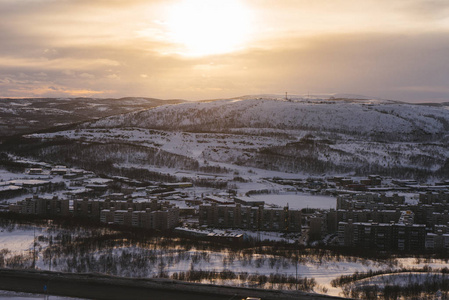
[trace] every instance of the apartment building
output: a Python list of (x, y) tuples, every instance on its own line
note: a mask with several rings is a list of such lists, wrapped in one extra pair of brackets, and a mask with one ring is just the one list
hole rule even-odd
[(387, 223), (365, 222), (353, 222), (339, 222), (338, 232), (339, 242), (341, 246), (352, 247), (357, 247), (371, 249), (388, 250), (421, 251), (425, 249), (426, 233), (425, 225), (421, 224)]
[(165, 207), (160, 210), (153, 211), (149, 208), (143, 211), (134, 211), (131, 207), (127, 210), (116, 209), (114, 208), (102, 210), (100, 214), (100, 221), (103, 223), (137, 227), (149, 229), (160, 230), (162, 231), (172, 229), (179, 225), (179, 207)]
[(36, 196), (9, 205), (10, 212), (48, 216), (70, 216), (83, 217), (98, 220), (102, 223), (141, 227), (149, 229), (166, 230), (171, 229), (177, 226), (179, 222), (179, 208), (166, 202), (154, 200), (148, 201), (118, 200), (114, 201), (109, 199), (88, 199), (88, 198), (73, 200), (73, 210), (70, 210), (70, 200), (56, 197), (50, 198), (43, 198)]
[(24, 214), (47, 215), (54, 215), (67, 216), (70, 214), (69, 207), (69, 199), (60, 199), (56, 196), (51, 198), (45, 198), (35, 195), (35, 196), (28, 198), (13, 204), (9, 204), (9, 211), (12, 212)]
[(261, 206), (256, 207), (252, 206), (245, 206), (239, 203), (232, 205), (220, 205), (214, 203), (199, 206), (199, 224), (220, 228), (236, 228), (252, 230), (277, 231), (288, 231), (297, 232), (301, 230), (301, 212), (298, 210), (291, 210), (287, 208), (265, 208)]
[(86, 217), (90, 218), (99, 219), (102, 210), (114, 208), (114, 210), (124, 210), (126, 211), (130, 209), (134, 211), (138, 211), (145, 210), (148, 208), (154, 211), (160, 209), (162, 202), (158, 202), (157, 200), (133, 201), (132, 199), (124, 200), (111, 200), (110, 198), (106, 199), (92, 199), (85, 198), (81, 199), (73, 200), (73, 212), (75, 216), (80, 217)]
[(398, 208), (394, 210), (374, 210), (368, 209), (356, 210), (348, 209), (350, 210), (341, 209), (337, 210), (337, 222), (348, 222), (350, 219), (354, 222), (366, 222), (371, 221), (381, 223), (389, 223), (392, 221), (397, 222), (401, 215), (401, 210)]

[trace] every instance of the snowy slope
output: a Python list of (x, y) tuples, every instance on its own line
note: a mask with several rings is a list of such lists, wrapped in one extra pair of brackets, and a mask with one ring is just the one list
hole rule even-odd
[(235, 128), (251, 128), (300, 129), (368, 134), (385, 132), (389, 133), (408, 134), (419, 132), (430, 134), (442, 133), (449, 128), (449, 111), (445, 108), (417, 105), (382, 100), (326, 99), (293, 99), (287, 100), (268, 98), (251, 99), (230, 99), (207, 102), (184, 103), (179, 105), (163, 106), (152, 109), (104, 119), (94, 123), (92, 127), (121, 127), (126, 126), (175, 130), (220, 131)]
[[(137, 165), (148, 167), (165, 167), (198, 170), (201, 166), (211, 164), (226, 164), (227, 168), (235, 169), (241, 166), (290, 173), (317, 174), (340, 174), (355, 173), (359, 175), (378, 174), (396, 177), (442, 178), (449, 173), (449, 106), (443, 104), (435, 105), (417, 105), (358, 96), (336, 95), (331, 97), (313, 96), (292, 96), (287, 100), (275, 95), (245, 96), (241, 98), (167, 105), (109, 117), (83, 124), (74, 130), (35, 135), (31, 137), (50, 139), (63, 138), (84, 143), (92, 143), (93, 147), (88, 153), (100, 153), (97, 159), (111, 159), (116, 166)], [(57, 154), (53, 150), (40, 152)]]
[(164, 104), (170, 104), (182, 102), (177, 100), (163, 100), (148, 98), (95, 99), (91, 98), (70, 98), (66, 99), (46, 98), (30, 98), (16, 99), (0, 98), (0, 137), (26, 133), (62, 125), (92, 120), (99, 118), (123, 113), (145, 109)]

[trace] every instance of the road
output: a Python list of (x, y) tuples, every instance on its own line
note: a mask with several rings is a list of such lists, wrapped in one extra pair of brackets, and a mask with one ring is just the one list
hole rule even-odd
[(341, 298), (302, 293), (294, 291), (279, 291), (207, 285), (160, 279), (134, 279), (95, 274), (75, 274), (56, 272), (28, 270), (20, 270), (0, 269), (0, 290), (6, 290), (35, 293), (46, 293), (54, 295), (92, 299), (103, 299), (116, 300), (129, 299), (138, 300), (142, 299), (149, 300), (216, 300), (240, 300), (249, 296), (262, 298), (262, 300), (293, 299), (325, 300)]

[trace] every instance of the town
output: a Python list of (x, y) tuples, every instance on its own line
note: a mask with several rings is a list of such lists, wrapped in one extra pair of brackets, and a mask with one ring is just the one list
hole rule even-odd
[[(165, 232), (174, 230), (183, 234), (240, 241), (251, 231), (256, 239), (260, 239), (260, 232), (275, 232), (280, 236), (294, 237), (288, 241), (305, 245), (318, 244), (387, 251), (445, 253), (449, 248), (449, 203), (449, 181), (438, 182), (432, 185), (424, 185), (412, 180), (397, 180), (376, 175), (358, 179), (341, 176), (318, 177), (302, 179), (269, 178), (270, 182), (291, 191), (335, 196), (335, 208), (328, 209), (310, 208), (296, 209), (266, 203), (250, 196), (256, 193), (269, 193), (269, 191), (250, 191), (243, 195), (226, 191), (214, 193), (197, 193), (192, 182), (161, 183), (157, 182), (144, 182), (124, 177), (100, 177), (89, 171), (29, 161), (16, 160), (24, 167), (25, 173), (15, 175), (16, 179), (2, 180), (0, 187), (1, 210), (5, 212), (36, 215), (46, 217), (68, 217), (87, 218), (98, 222)], [(219, 229), (220, 234), (214, 233), (214, 229)]]

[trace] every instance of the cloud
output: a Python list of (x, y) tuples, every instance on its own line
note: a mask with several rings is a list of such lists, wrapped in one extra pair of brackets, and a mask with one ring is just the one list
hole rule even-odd
[(442, 21), (448, 14), (448, 4), (442, 0), (419, 1), (415, 0), (368, 1), (328, 0), (307, 1), (303, 0), (270, 0), (264, 1), (246, 0), (257, 16), (255, 37), (239, 52), (205, 57), (189, 58), (164, 54), (172, 45), (165, 39), (163, 8), (167, 8), (167, 1), (133, 0), (129, 1), (107, 0), (20, 0), (0, 0), (0, 96), (27, 96), (82, 95), (145, 96), (163, 98), (205, 99), (260, 93), (332, 93), (336, 92), (365, 94), (387, 98), (416, 101), (449, 98), (449, 92), (442, 87), (449, 86), (448, 27)]
[(396, 88), (401, 91), (423, 92), (440, 93), (449, 94), (449, 87), (447, 86), (400, 86)]
[[(449, 44), (445, 33), (407, 35), (395, 34), (366, 34), (332, 35), (321, 36), (309, 39), (289, 40), (291, 47), (265, 50), (257, 49), (229, 57), (229, 63), (246, 66), (248, 71), (241, 70), (242, 80), (247, 86), (264, 92), (272, 88), (279, 92), (286, 91), (301, 94), (312, 92), (347, 92), (364, 94), (407, 101), (420, 101), (424, 99), (422, 93), (415, 93), (411, 90), (401, 90), (397, 87), (410, 86), (442, 86), (449, 85), (449, 59), (446, 54)], [(303, 45), (298, 48), (293, 45)], [(449, 99), (449, 92), (445, 95)]]
[(405, 13), (409, 14), (410, 18), (416, 21), (417, 19), (425, 21), (439, 20), (448, 18), (449, 8), (449, 2), (446, 0), (425, 0), (427, 1), (419, 0), (412, 1), (407, 1), (402, 5), (402, 9)]
[(79, 75), (80, 78), (87, 79), (93, 79), (96, 77), (92, 74), (87, 73), (83, 73)]
[[(2, 84), (2, 96), (16, 96), (14, 92), (30, 95), (24, 90), (39, 90), (40, 95), (51, 96), (54, 92), (47, 89), (48, 85), (69, 91), (106, 91), (102, 95), (129, 96), (148, 96), (160, 98), (175, 98), (198, 99), (238, 96), (243, 94), (280, 93), (288, 92), (297, 94), (316, 93), (354, 93), (406, 101), (434, 101), (431, 99), (449, 99), (449, 92), (439, 87), (449, 86), (449, 59), (446, 51), (449, 47), (446, 33), (398, 34), (362, 33), (364, 34), (322, 35), (314, 37), (279, 40), (278, 47), (258, 47), (232, 54), (192, 59), (174, 56), (166, 56), (132, 47), (125, 49), (118, 47), (82, 47), (59, 50), (66, 58), (53, 60), (41, 59), (0, 59), (0, 78), (7, 78), (11, 82)], [(38, 76), (38, 72), (44, 72), (47, 76)]]
[(75, 73), (71, 70), (63, 70), (60, 72), (64, 75), (69, 76), (73, 76)]
[[(17, 93), (21, 93), (23, 97), (78, 97), (82, 96), (87, 97), (91, 97), (108, 94), (108, 91), (102, 91), (83, 89), (68, 89), (61, 87), (60, 88), (51, 86), (49, 87), (37, 87), (29, 88), (19, 87), (15, 89), (11, 89), (11, 92)], [(4, 97), (10, 97), (6, 95), (6, 96), (0, 95)]]
[(106, 78), (113, 79), (121, 79), (119, 78), (121, 77), (116, 74), (110, 74), (106, 76)]

